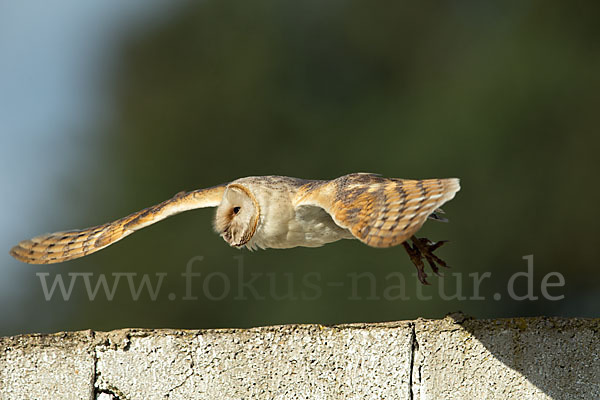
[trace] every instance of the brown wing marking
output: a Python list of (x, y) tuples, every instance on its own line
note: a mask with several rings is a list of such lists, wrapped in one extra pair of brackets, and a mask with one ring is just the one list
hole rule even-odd
[(400, 244), (416, 233), (430, 215), (443, 204), (452, 199), (460, 189), (459, 180), (455, 178), (418, 180), (389, 179), (369, 174), (352, 174), (331, 181), (326, 185), (300, 191), (298, 204), (310, 204), (320, 206), (328, 212), (337, 224), (349, 230), (357, 238), (369, 246), (378, 247), (388, 247)]
[(154, 206), (138, 211), (116, 221), (81, 230), (72, 230), (41, 235), (21, 242), (10, 250), (10, 254), (19, 261), (32, 264), (46, 264), (62, 262), (81, 257), (93, 253), (110, 245), (138, 230), (181, 212), (197, 208), (214, 207), (220, 204), (226, 185), (222, 185), (189, 192), (180, 192), (172, 198)]

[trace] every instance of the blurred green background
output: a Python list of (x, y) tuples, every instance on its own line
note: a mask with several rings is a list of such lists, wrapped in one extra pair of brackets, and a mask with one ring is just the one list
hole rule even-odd
[[(81, 68), (93, 71), (94, 79), (80, 84), (75, 92), (99, 98), (90, 117), (69, 126), (74, 136), (14, 146), (11, 132), (3, 132), (3, 153), (17, 153), (18, 159), (4, 166), (4, 175), (19, 174), (20, 178), (5, 181), (4, 192), (17, 205), (3, 208), (3, 305), (0, 334), (131, 327), (213, 328), (292, 323), (335, 323), (439, 317), (457, 309), (479, 318), (537, 315), (599, 316), (597, 209), (600, 191), (597, 184), (600, 113), (600, 29), (597, 3), (524, 1), (496, 4), (484, 2), (244, 1), (153, 2), (152, 16), (135, 17), (148, 12), (141, 3), (127, 11), (136, 24), (124, 17), (117, 31), (110, 24), (94, 26), (99, 33), (112, 35), (109, 50), (104, 47)], [(372, 249), (356, 241), (342, 241), (317, 249), (250, 251), (232, 249), (212, 231), (212, 209), (187, 212), (154, 225), (93, 256), (55, 266), (28, 266), (11, 259), (6, 253), (15, 242), (44, 232), (89, 226), (109, 221), (168, 198), (179, 191), (211, 186), (244, 176), (273, 174), (325, 180), (358, 170), (404, 178), (461, 177), (462, 190), (445, 208), (450, 224), (428, 222), (420, 233), (434, 240), (448, 239), (452, 242), (437, 252), (452, 266), (443, 279), (430, 277), (431, 286), (417, 288), (431, 300), (418, 299), (413, 267), (402, 248)], [(134, 302), (123, 277), (112, 302), (101, 294), (91, 302), (80, 280), (69, 300), (45, 300), (37, 272), (61, 274), (68, 283), (68, 273), (104, 273), (112, 283), (112, 273), (133, 272), (140, 274), (168, 273), (154, 302), (145, 292)], [(511, 276), (528, 268), (523, 256), (534, 254), (533, 285), (537, 301), (509, 299), (506, 287)], [(549, 272), (561, 272), (565, 287), (550, 288), (551, 295), (565, 295), (561, 301), (542, 299), (540, 282)], [(194, 265), (193, 294), (198, 300), (181, 300), (187, 291), (181, 274), (194, 256), (205, 257)], [(399, 272), (406, 277), (406, 299), (383, 298), (390, 286), (399, 282), (385, 278)], [(246, 289), (246, 299), (236, 298), (239, 276), (238, 257), (243, 256), (243, 281), (252, 279), (260, 300)], [(480, 294), (486, 300), (473, 300), (473, 273), (492, 273), (481, 285)], [(352, 274), (373, 273), (375, 296), (368, 277), (352, 286)], [(223, 294), (225, 280), (232, 286), (229, 294), (218, 300), (202, 294)], [(466, 300), (445, 300), (440, 292), (450, 295), (460, 289)], [(44, 162), (25, 146), (43, 146)], [(528, 291), (524, 277), (515, 285), (518, 295)], [(49, 190), (40, 192), (35, 180), (41, 180)], [(319, 288), (306, 286), (307, 275)]]

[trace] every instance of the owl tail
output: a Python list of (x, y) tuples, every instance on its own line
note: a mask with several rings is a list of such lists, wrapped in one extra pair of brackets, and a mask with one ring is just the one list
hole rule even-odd
[(441, 214), (445, 214), (445, 213), (441, 208), (437, 208), (433, 213), (428, 216), (428, 218), (439, 222), (443, 222), (446, 223), (450, 221), (446, 218), (440, 215)]

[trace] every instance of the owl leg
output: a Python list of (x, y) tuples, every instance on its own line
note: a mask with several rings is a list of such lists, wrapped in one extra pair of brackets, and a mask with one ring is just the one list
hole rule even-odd
[(432, 253), (448, 241), (431, 242), (428, 238), (418, 238), (414, 236), (411, 239), (413, 243), (412, 248), (408, 243), (404, 242), (403, 245), (409, 256), (417, 268), (419, 280), (424, 284), (429, 284), (426, 280), (427, 275), (424, 271), (423, 257), (427, 260), (432, 270), (435, 274), (439, 275), (439, 270), (438, 265), (447, 268), (449, 266), (442, 260)]
[(420, 251), (417, 246), (412, 246), (405, 241), (402, 243), (411, 260), (417, 269), (419, 281), (423, 284), (428, 285), (430, 284), (426, 281), (427, 275), (424, 270), (424, 264), (422, 259), (423, 257)]

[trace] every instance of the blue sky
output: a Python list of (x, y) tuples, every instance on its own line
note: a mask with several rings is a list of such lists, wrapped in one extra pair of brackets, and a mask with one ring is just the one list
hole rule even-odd
[[(9, 257), (8, 250), (17, 241), (38, 233), (48, 220), (57, 221), (66, 210), (55, 207), (64, 197), (62, 189), (78, 162), (93, 155), (93, 136), (108, 127), (111, 116), (111, 105), (103, 84), (109, 79), (115, 64), (116, 49), (121, 39), (133, 30), (157, 23), (168, 16), (178, 2), (162, 0), (137, 0), (131, 1), (109, 0), (58, 0), (51, 2), (20, 0), (0, 3), (0, 178), (2, 182), (0, 246), (2, 277), (0, 281), (0, 326), (21, 326), (26, 318), (22, 286), (31, 278), (32, 270)], [(52, 205), (52, 215), (43, 205)]]

